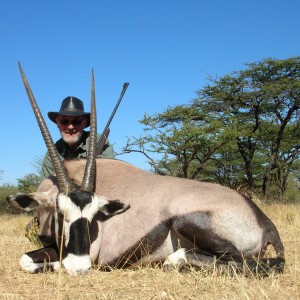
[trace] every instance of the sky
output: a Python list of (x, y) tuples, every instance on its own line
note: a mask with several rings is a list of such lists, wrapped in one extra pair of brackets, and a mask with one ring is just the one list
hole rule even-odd
[[(116, 152), (120, 152), (129, 137), (139, 137), (143, 132), (143, 127), (139, 122), (145, 114), (153, 115), (179, 104), (188, 104), (197, 96), (196, 91), (206, 85), (210, 76), (219, 77), (244, 68), (246, 63), (256, 62), (266, 58), (283, 59), (300, 55), (300, 0), (226, 0), (150, 0), (88, 0), (84, 1), (74, 0), (1, 0), (0, 5), (0, 101), (1, 105), (0, 156), (0, 184), (16, 184), (17, 180), (35, 171), (34, 161), (44, 156), (46, 149), (28, 100), (20, 75), (17, 62), (20, 62), (55, 142), (60, 136), (56, 125), (47, 118), (47, 111), (59, 111), (62, 100), (68, 96), (74, 96), (84, 101), (85, 111), (89, 111), (91, 73), (94, 69), (98, 123), (98, 132), (102, 132), (118, 100), (124, 83), (129, 81), (129, 86), (110, 127), (111, 131), (109, 138)], [(129, 154), (116, 157), (146, 170), (150, 169), (142, 154)]]

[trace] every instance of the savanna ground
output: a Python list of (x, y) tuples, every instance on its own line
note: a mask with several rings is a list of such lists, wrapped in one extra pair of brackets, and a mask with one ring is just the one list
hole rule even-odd
[(143, 299), (284, 299), (300, 299), (300, 259), (299, 255), (300, 241), (300, 205), (271, 205), (262, 207), (266, 214), (273, 220), (279, 231), (285, 247), (286, 255), (286, 265), (285, 272), (280, 275), (270, 274), (269, 278), (259, 278), (255, 276), (247, 276), (235, 274), (217, 274), (217, 272), (198, 272), (192, 271), (184, 273), (173, 271), (167, 273), (156, 267), (152, 268), (148, 267), (131, 270), (113, 270), (109, 272), (104, 272), (94, 269), (87, 275), (72, 277), (65, 272), (38, 274), (28, 274), (20, 270), (18, 263), (19, 258), (26, 252), (35, 249), (34, 245), (28, 241), (24, 234), (24, 226), (33, 218), (25, 215), (13, 216), (4, 215), (0, 217), (0, 299)]

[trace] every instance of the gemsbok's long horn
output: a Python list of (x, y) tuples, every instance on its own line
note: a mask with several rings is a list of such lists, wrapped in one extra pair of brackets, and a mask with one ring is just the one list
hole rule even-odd
[(66, 194), (70, 190), (71, 184), (68, 177), (65, 167), (60, 159), (59, 154), (55, 146), (51, 136), (44, 119), (38, 106), (31, 89), (29, 84), (23, 71), (21, 64), (18, 62), (19, 67), (23, 82), (34, 113), (41, 132), (47, 148), (52, 162), (53, 164), (57, 179), (57, 183), (58, 187), (60, 193)]
[(92, 69), (91, 86), (91, 100), (90, 123), (90, 128), (89, 145), (89, 149), (87, 159), (84, 176), (83, 179), (82, 183), (81, 190), (86, 191), (91, 193), (94, 192), (94, 186), (96, 167), (96, 157), (97, 135), (97, 125), (96, 112), (95, 97), (94, 74), (93, 70)]

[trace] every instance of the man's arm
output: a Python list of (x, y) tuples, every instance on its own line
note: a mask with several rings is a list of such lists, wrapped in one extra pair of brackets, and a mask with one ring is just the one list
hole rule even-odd
[(101, 155), (97, 155), (98, 158), (108, 158), (115, 159), (114, 151), (113, 149), (113, 145), (109, 143), (109, 140), (107, 139)]

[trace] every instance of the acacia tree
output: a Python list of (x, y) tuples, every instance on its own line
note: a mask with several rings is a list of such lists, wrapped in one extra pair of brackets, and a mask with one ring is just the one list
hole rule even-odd
[(219, 182), (234, 188), (245, 185), (251, 190), (255, 188), (260, 188), (266, 201), (271, 198), (271, 190), (277, 189), (276, 194), (283, 196), (287, 183), (288, 174), (294, 162), (299, 159), (300, 143), (299, 123), (300, 63), (300, 57), (295, 57), (282, 60), (266, 59), (260, 62), (247, 64), (245, 69), (217, 79), (210, 78), (210, 83), (197, 92), (197, 98), (192, 101), (190, 105), (185, 105), (168, 108), (165, 112), (151, 116), (147, 116), (140, 122), (146, 126), (144, 136), (133, 140), (124, 151), (136, 151), (135, 147), (139, 144), (139, 151), (149, 156), (150, 151), (162, 153), (162, 158), (152, 162), (155, 171), (164, 172), (176, 176), (205, 179)]
[[(208, 124), (206, 119), (199, 116), (203, 114), (193, 107), (183, 105), (167, 109), (165, 112), (151, 116), (145, 115), (140, 122), (145, 125), (143, 137), (129, 139), (126, 146), (122, 150), (121, 154), (135, 152), (140, 152), (146, 156), (154, 172), (165, 175), (165, 174), (180, 177), (195, 179), (205, 178), (207, 169), (207, 163), (213, 156), (228, 140), (229, 136), (226, 129), (220, 129), (219, 121), (211, 122)], [(150, 158), (153, 153), (160, 154), (158, 159)]]
[[(199, 97), (194, 103), (203, 109), (209, 110), (211, 116), (224, 120), (223, 125), (227, 126), (228, 120), (231, 120), (233, 125), (237, 127), (240, 134), (235, 137), (239, 152), (243, 161), (249, 189), (253, 188), (254, 181), (253, 176), (255, 152), (266, 152), (267, 161), (263, 177), (262, 189), (265, 199), (270, 198), (272, 175), (277, 169), (277, 174), (281, 173), (283, 165), (290, 166), (294, 160), (299, 158), (299, 114), (300, 72), (300, 56), (283, 60), (266, 59), (260, 62), (247, 64), (247, 69), (240, 71), (213, 81), (213, 85), (208, 85), (198, 92)], [(289, 156), (287, 163), (283, 164), (279, 157)], [(283, 179), (281, 186), (282, 192), (287, 187)], [(293, 138), (289, 138), (291, 132)]]
[(298, 162), (300, 150), (300, 124), (299, 120), (297, 122), (285, 125), (285, 132), (277, 145), (274, 141), (277, 141), (279, 132), (275, 129), (279, 127), (271, 123), (265, 124), (262, 127), (262, 131), (260, 140), (261, 144), (261, 153), (265, 156), (268, 163), (262, 178), (262, 186), (264, 194), (267, 200), (275, 193), (281, 200), (284, 196), (284, 193), (288, 184), (289, 173), (294, 169), (293, 163)]
[(263, 184), (263, 191), (266, 201), (270, 198), (271, 185), (273, 176), (272, 174), (277, 173), (280, 184), (279, 190), (281, 197), (286, 187), (286, 180), (289, 168), (294, 161), (299, 158), (299, 146), (300, 142), (299, 138), (300, 78), (300, 57), (281, 60), (276, 60), (268, 59), (261, 62), (249, 64), (249, 68), (242, 72), (242, 76), (251, 83), (252, 88), (256, 95), (255, 98), (259, 100), (258, 111), (258, 135), (255, 140), (262, 144), (261, 151), (265, 151), (268, 159), (267, 166), (264, 173)]

